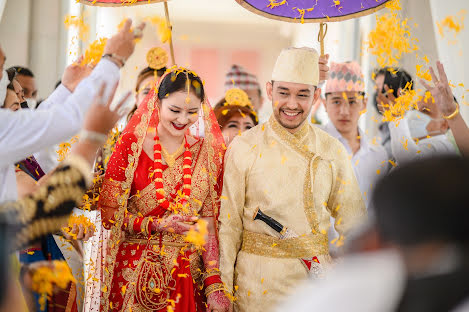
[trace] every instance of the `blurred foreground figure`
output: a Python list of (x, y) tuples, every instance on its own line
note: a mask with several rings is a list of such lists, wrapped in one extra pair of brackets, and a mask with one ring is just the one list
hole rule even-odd
[(403, 312), (469, 311), (469, 229), (466, 223), (469, 219), (467, 181), (469, 174), (469, 160), (448, 156), (443, 158), (426, 159), (399, 167), (378, 183), (374, 192), (375, 224), (361, 234), (352, 244), (355, 253), (345, 258), (323, 282), (310, 282), (302, 287), (300, 292), (283, 305), (278, 311), (330, 311), (396, 311)]

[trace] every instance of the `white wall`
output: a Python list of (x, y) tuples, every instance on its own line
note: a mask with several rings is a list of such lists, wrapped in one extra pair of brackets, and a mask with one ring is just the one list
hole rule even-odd
[(29, 65), (29, 55), (30, 25), (30, 15), (31, 7), (30, 0), (9, 0), (6, 4), (0, 24), (0, 44), (6, 54), (7, 58), (5, 69), (6, 68), (17, 65)]
[[(465, 88), (458, 87), (453, 89), (455, 95), (461, 105), (461, 114), (469, 124), (469, 97), (468, 93), (463, 91), (469, 89), (469, 76), (467, 73), (469, 70), (469, 62), (467, 59), (467, 54), (469, 50), (469, 26), (468, 28), (469, 1), (465, 0), (449, 0), (445, 1), (437, 0), (429, 0), (431, 7), (431, 12), (434, 21), (440, 21), (449, 15), (456, 15), (461, 9), (465, 9), (467, 13), (465, 21), (466, 26), (457, 36), (457, 41), (454, 45), (447, 42), (449, 35), (445, 35), (445, 39), (441, 37), (436, 27), (434, 27), (434, 36), (436, 39), (436, 44), (439, 57), (445, 68), (448, 78), (456, 85), (460, 83), (464, 84)], [(464, 93), (466, 96), (464, 105), (462, 97)]]
[(0, 24), (0, 43), (6, 54), (7, 58), (6, 67), (17, 65), (29, 67), (35, 75), (39, 92), (39, 98), (44, 98), (49, 95), (58, 79), (60, 78), (64, 68), (66, 53), (66, 33), (63, 26), (63, 19), (68, 9), (68, 2), (60, 0), (9, 0), (6, 4), (5, 9)]

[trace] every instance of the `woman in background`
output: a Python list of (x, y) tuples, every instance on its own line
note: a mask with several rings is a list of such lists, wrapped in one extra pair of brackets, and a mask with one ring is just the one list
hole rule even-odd
[(222, 132), (227, 147), (235, 137), (241, 133), (250, 129), (258, 124), (258, 117), (251, 103), (247, 94), (242, 89), (231, 89), (226, 92), (225, 97), (218, 102), (214, 109), (214, 112)]

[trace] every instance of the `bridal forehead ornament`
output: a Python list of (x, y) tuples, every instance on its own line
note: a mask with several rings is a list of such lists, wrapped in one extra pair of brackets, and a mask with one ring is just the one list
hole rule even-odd
[(198, 81), (196, 80), (191, 81), (189, 75), (190, 74), (194, 76), (192, 77), (200, 77), (195, 72), (189, 69), (175, 65), (170, 68), (168, 68), (165, 74), (167, 74), (171, 75), (171, 81), (174, 82), (179, 74), (185, 74), (186, 76), (186, 88), (187, 96), (185, 100), (185, 104), (189, 104), (191, 100), (189, 94), (190, 96), (190, 91), (191, 83), (195, 89), (198, 90), (202, 87)]

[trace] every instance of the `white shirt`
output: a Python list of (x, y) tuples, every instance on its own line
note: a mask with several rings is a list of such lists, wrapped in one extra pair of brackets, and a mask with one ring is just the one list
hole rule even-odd
[(297, 291), (274, 311), (285, 312), (291, 311), (298, 312), (322, 311), (337, 312), (391, 312), (396, 310), (398, 304), (405, 286), (406, 276), (404, 264), (400, 256), (393, 249), (352, 255), (344, 257), (322, 280), (311, 280), (298, 287)]
[(91, 104), (94, 97), (102, 83), (106, 83), (108, 92), (119, 80), (119, 68), (109, 60), (102, 59), (90, 75), (80, 83), (72, 94), (63, 86), (59, 86), (41, 105), (37, 110), (19, 110), (15, 112), (0, 108), (0, 202), (17, 199), (17, 189), (14, 164), (30, 155), (47, 147), (64, 141), (77, 134), (81, 128), (84, 116)]
[(371, 192), (377, 181), (389, 171), (389, 158), (384, 147), (379, 144), (371, 144), (365, 134), (359, 129), (358, 130), (360, 138), (360, 148), (356, 153), (352, 155), (352, 150), (347, 141), (338, 131), (333, 124), (330, 122), (321, 128), (326, 132), (340, 141), (344, 146), (350, 156), (355, 175), (367, 207), (368, 207), (371, 199)]
[(391, 137), (391, 145), (393, 156), (399, 165), (400, 164), (420, 159), (440, 155), (458, 155), (458, 154), (454, 146), (447, 137), (447, 136), (443, 134), (420, 140), (416, 143), (412, 138), (410, 132), (406, 119), (399, 121), (396, 126), (396, 122), (390, 122), (389, 126)]

